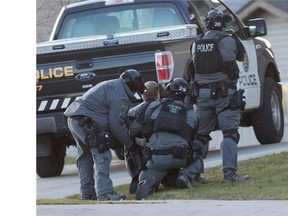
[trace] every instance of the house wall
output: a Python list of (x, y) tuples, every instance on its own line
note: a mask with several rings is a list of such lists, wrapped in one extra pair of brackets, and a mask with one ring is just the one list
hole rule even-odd
[(281, 72), (281, 77), (283, 82), (288, 82), (288, 39), (287, 41), (288, 33), (288, 19), (284, 19), (280, 17), (275, 17), (267, 14), (263, 14), (263, 18), (265, 19), (267, 25), (267, 29), (268, 33), (264, 38), (268, 39), (271, 43), (272, 44), (272, 48), (274, 52), (278, 67)]
[(54, 23), (56, 20), (59, 13), (63, 6), (73, 3), (82, 1), (84, 0), (37, 0), (36, 5), (36, 42), (41, 42), (46, 41), (49, 39)]

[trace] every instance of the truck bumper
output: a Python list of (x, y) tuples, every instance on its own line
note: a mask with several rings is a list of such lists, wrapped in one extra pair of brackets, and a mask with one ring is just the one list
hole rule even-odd
[(37, 129), (37, 134), (53, 133), (56, 134), (64, 133), (69, 132), (69, 130), (67, 124), (67, 118), (62, 114), (64, 113), (61, 112), (57, 113), (53, 113), (53, 115), (49, 114), (38, 114), (37, 117), (36, 127)]

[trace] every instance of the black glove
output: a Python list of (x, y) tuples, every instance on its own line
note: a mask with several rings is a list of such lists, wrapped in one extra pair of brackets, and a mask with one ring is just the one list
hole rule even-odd
[(139, 145), (138, 145), (135, 143), (131, 145), (127, 147), (126, 146), (126, 150), (129, 152), (138, 152), (139, 150)]

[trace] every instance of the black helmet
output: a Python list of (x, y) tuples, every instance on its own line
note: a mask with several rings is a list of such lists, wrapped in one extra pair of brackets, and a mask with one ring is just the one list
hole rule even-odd
[(186, 80), (182, 78), (175, 78), (171, 80), (166, 84), (165, 90), (168, 96), (177, 96), (177, 95), (182, 97), (182, 99), (184, 99), (188, 91), (188, 84)]
[(210, 10), (206, 16), (206, 21), (205, 19), (206, 24), (206, 28), (210, 30), (217, 30), (222, 31), (222, 29), (226, 27), (226, 23), (231, 21), (232, 19), (233, 18), (229, 15), (225, 15), (222, 11), (212, 8), (212, 10)]
[(144, 79), (142, 75), (137, 70), (131, 69), (127, 69), (129, 70), (124, 71), (120, 76), (124, 81), (132, 92), (136, 92), (138, 91), (142, 94), (144, 92), (145, 88), (144, 83)]

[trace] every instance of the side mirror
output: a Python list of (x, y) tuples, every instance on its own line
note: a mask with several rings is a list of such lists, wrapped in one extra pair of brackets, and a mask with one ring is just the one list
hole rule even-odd
[(250, 36), (254, 37), (261, 36), (265, 36), (267, 33), (267, 29), (265, 20), (261, 18), (256, 18), (258, 19), (251, 19), (249, 20), (249, 24), (248, 24)]

